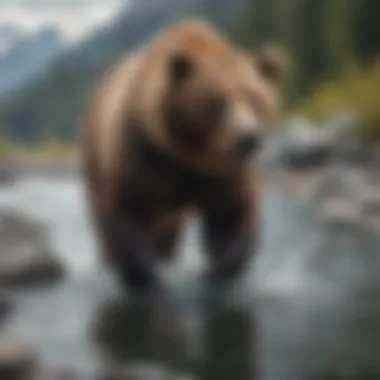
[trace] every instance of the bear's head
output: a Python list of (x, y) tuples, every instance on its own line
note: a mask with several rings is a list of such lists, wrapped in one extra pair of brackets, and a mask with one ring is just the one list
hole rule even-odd
[(276, 49), (266, 48), (256, 53), (249, 54), (236, 50), (208, 25), (193, 21), (185, 21), (169, 29), (154, 41), (146, 55), (146, 64), (139, 81), (139, 89), (142, 108), (141, 113), (146, 119), (150, 137), (154, 135), (154, 140), (176, 156), (201, 169), (210, 170), (217, 170), (233, 163), (240, 164), (247, 161), (259, 148), (269, 125), (274, 121), (279, 109), (279, 86), (285, 65), (282, 54)]

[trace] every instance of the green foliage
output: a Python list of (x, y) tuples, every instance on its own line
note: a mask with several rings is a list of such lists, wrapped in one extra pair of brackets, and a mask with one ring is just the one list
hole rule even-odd
[(325, 82), (319, 85), (313, 95), (308, 98), (301, 104), (300, 109), (313, 119), (321, 121), (336, 113), (346, 109), (355, 110), (358, 114), (360, 121), (360, 126), (366, 136), (380, 140), (380, 85), (380, 59), (368, 67), (359, 64), (355, 62), (351, 62), (346, 65), (341, 75), (338, 76), (336, 80)]
[(292, 74), (285, 92), (288, 108), (292, 110), (300, 108), (313, 118), (320, 120), (346, 109), (359, 113), (364, 133), (380, 139), (380, 62), (372, 63), (380, 54), (380, 0), (246, 0), (238, 24), (235, 36), (242, 46), (247, 49), (256, 48), (268, 41), (274, 40), (287, 49), (293, 62)]
[(55, 139), (51, 139), (51, 140), (38, 144), (32, 151), (35, 157), (37, 157), (43, 160), (68, 159), (72, 159), (76, 158), (77, 152), (77, 148), (74, 144), (65, 142), (61, 140)]
[(363, 62), (369, 62), (379, 53), (380, 45), (380, 25), (379, 21), (380, 11), (380, 4), (379, 0), (358, 0), (358, 3), (354, 11), (350, 20), (355, 32), (353, 36), (353, 48), (357, 56)]
[(75, 160), (77, 157), (77, 148), (74, 144), (66, 143), (60, 140), (54, 139), (36, 144), (32, 145), (28, 144), (28, 145), (14, 142), (3, 136), (0, 136), (0, 160), (15, 159), (37, 162), (41, 162), (45, 161), (50, 162), (56, 160)]
[(0, 161), (6, 159), (12, 155), (15, 151), (15, 145), (10, 141), (3, 136), (0, 135)]
[(274, 40), (288, 50), (293, 62), (293, 73), (288, 90), (289, 104), (294, 104), (305, 96), (309, 95), (321, 80), (332, 78), (342, 71), (344, 63), (351, 57), (363, 60), (370, 61), (380, 53), (380, 25), (378, 21), (380, 14), (380, 2), (375, 0), (257, 0), (247, 0), (242, 10), (236, 33), (237, 40), (243, 47), (249, 49), (256, 48), (268, 41)]

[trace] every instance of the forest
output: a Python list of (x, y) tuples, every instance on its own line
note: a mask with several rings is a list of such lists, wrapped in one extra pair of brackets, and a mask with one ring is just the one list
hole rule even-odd
[(380, 25), (379, 21), (380, 11), (380, 0), (289, 0), (251, 1), (247, 0), (237, 18), (237, 26), (235, 32), (235, 38), (244, 48), (253, 49), (269, 40), (284, 47), (289, 53), (292, 63), (292, 71), (285, 90), (288, 108), (288, 112), (302, 112), (314, 120), (322, 120), (342, 110), (351, 109), (357, 112), (360, 116), (363, 133), (380, 138), (380, 67)]

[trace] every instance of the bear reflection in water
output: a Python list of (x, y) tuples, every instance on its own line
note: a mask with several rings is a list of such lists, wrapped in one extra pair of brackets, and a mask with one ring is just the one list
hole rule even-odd
[(174, 310), (172, 306), (160, 304), (138, 303), (130, 304), (115, 301), (107, 303), (101, 307), (94, 325), (93, 336), (96, 345), (106, 358), (109, 365), (114, 366), (124, 363), (133, 367), (138, 363), (146, 363), (145, 369), (153, 364), (170, 372), (173, 379), (183, 376), (193, 379), (216, 379), (221, 380), (235, 378), (246, 380), (253, 378), (252, 326), (250, 311), (245, 309), (220, 308), (201, 312), (197, 315), (190, 316), (187, 311), (181, 315), (178, 310)]
[[(380, 322), (378, 316), (379, 308), (349, 303), (309, 300), (295, 303), (275, 303), (259, 305), (252, 309), (239, 306), (217, 306), (189, 315), (188, 311), (182, 312), (168, 305), (161, 304), (108, 302), (101, 307), (94, 326), (92, 337), (98, 349), (111, 366), (117, 366), (121, 363), (131, 369), (140, 366), (139, 378), (145, 379), (156, 378), (216, 380), (237, 379), (241, 380), (348, 379), (380, 379)], [(156, 377), (148, 376), (148, 367), (153, 367), (156, 371)], [(162, 377), (157, 375), (161, 368), (167, 375)]]

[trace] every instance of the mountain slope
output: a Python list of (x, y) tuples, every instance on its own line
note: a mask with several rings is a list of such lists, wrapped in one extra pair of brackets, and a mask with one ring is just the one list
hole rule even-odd
[(6, 96), (11, 96), (12, 92), (27, 82), (33, 77), (37, 77), (43, 73), (47, 67), (58, 55), (62, 50), (62, 44), (57, 30), (50, 28), (42, 29), (36, 36), (28, 37), (13, 36), (17, 41), (11, 49), (2, 57), (0, 57), (0, 99)]

